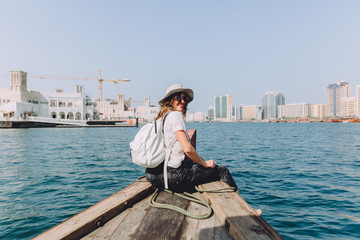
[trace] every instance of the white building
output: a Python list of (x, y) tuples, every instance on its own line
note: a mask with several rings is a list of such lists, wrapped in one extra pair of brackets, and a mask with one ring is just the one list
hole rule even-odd
[(191, 114), (187, 113), (186, 116), (186, 121), (189, 122), (203, 122), (207, 121), (206, 117), (206, 113), (204, 112), (199, 111), (193, 114)]
[(73, 93), (66, 93), (61, 89), (57, 89), (53, 92), (47, 92), (41, 93), (41, 101), (47, 106), (46, 109), (42, 109), (45, 111), (40, 111), (38, 115), (40, 117), (46, 117), (58, 119), (86, 120), (90, 120), (98, 118), (99, 113), (95, 109), (94, 103), (91, 103), (90, 98), (84, 94), (84, 86), (76, 85)]
[(84, 94), (84, 86), (75, 86), (75, 89), (73, 93), (65, 93), (62, 89), (57, 89), (53, 92), (40, 92), (29, 90), (27, 90), (27, 73), (22, 71), (10, 71), (10, 88), (6, 88), (0, 89), (0, 118), (8, 120), (25, 120), (29, 116), (33, 116), (49, 118), (83, 120), (98, 119), (100, 115), (98, 110), (95, 109), (95, 104), (91, 102), (89, 97)]
[(311, 113), (311, 109), (310, 104), (302, 103), (298, 103), (296, 104), (290, 104), (282, 105), (278, 105), (278, 117), (286, 119), (287, 118), (305, 118), (310, 117)]
[(239, 107), (239, 106), (234, 105), (230, 105), (230, 112), (229, 110), (230, 115), (229, 118), (231, 118), (227, 121), (231, 120), (229, 121), (235, 121), (240, 120)]
[(193, 121), (197, 121), (199, 122), (206, 121), (206, 113), (204, 112), (199, 111), (193, 114)]
[(27, 73), (22, 71), (10, 71), (10, 84), (9, 88), (4, 88), (0, 89), (0, 118), (9, 119), (24, 119), (35, 114), (41, 110), (40, 103), (40, 93), (33, 91), (27, 91)]
[(80, 120), (88, 118), (93, 118), (94, 114), (94, 106), (89, 103), (89, 98), (84, 94), (83, 90), (84, 90), (83, 86), (75, 86), (75, 93), (65, 93), (61, 90), (57, 90), (52, 93), (43, 93), (31, 90), (27, 90), (27, 73), (22, 71), (10, 71), (10, 87), (7, 89), (0, 89), (0, 118), (8, 120), (25, 120), (27, 117), (32, 116), (63, 119), (76, 119)]
[(136, 107), (136, 109), (135, 116), (140, 119), (138, 120), (141, 122), (150, 122), (154, 120), (157, 117), (160, 110), (160, 106), (158, 106), (150, 105), (150, 97), (145, 97), (144, 102), (144, 104), (145, 105)]

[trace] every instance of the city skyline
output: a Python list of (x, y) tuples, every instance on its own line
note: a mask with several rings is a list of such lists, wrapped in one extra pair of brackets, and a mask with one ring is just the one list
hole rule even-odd
[[(99, 98), (94, 101), (85, 94), (84, 86), (80, 85), (76, 85), (73, 93), (64, 92), (62, 89), (56, 89), (55, 92), (49, 93), (30, 90), (27, 89), (27, 73), (23, 71), (11, 71), (9, 88), (0, 88), (0, 118), (5, 119), (21, 119), (25, 120), (29, 117), (39, 117), (43, 120), (52, 121), (63, 120), (88, 120), (92, 119), (96, 120), (111, 119), (128, 119), (138, 117), (144, 121), (150, 121), (155, 118), (160, 109), (160, 106), (151, 106), (150, 101), (150, 97), (146, 97), (142, 105), (135, 108), (130, 107), (131, 100), (125, 100), (123, 95), (118, 95), (117, 100), (111, 100), (101, 101)], [(264, 94), (262, 100), (262, 105), (234, 105), (232, 94), (214, 96), (214, 107), (209, 107), (208, 112), (209, 120), (230, 122), (228, 121), (248, 120), (252, 121), (282, 119), (312, 118), (321, 119), (330, 117), (359, 117), (360, 85), (356, 86), (356, 97), (351, 97), (351, 83), (342, 81), (330, 83), (327, 88), (327, 104), (310, 104), (304, 103), (286, 104), (285, 97), (282, 93), (278, 92), (269, 91)], [(189, 114), (189, 120), (204, 121), (206, 116), (206, 112), (198, 112), (194, 114)], [(358, 121), (358, 118), (351, 121)]]
[(295, 103), (286, 103), (284, 95), (279, 92), (269, 91), (265, 93), (262, 98), (262, 105), (233, 104), (233, 97), (231, 94), (215, 96), (214, 99), (214, 105), (209, 107), (208, 110), (209, 120), (222, 121), (247, 120), (257, 120), (292, 119), (303, 118), (301, 119), (312, 118), (319, 119), (337, 117), (354, 118), (358, 118), (360, 111), (360, 85), (358, 85), (354, 88), (355, 92), (355, 96), (352, 96), (352, 87), (350, 82), (340, 81), (333, 83), (329, 83), (326, 89), (327, 93), (326, 100), (326, 104)]
[[(358, 90), (356, 89), (360, 88), (360, 84), (355, 86), (352, 85), (351, 82), (342, 81), (338, 81), (336, 82), (328, 83), (328, 85), (324, 88), (327, 93), (325, 97), (325, 99), (322, 103), (318, 103), (298, 102), (294, 103), (296, 102), (288, 103), (286, 100), (284, 105), (303, 104), (317, 105), (318, 104), (329, 104), (329, 94), (329, 88), (333, 88), (336, 86), (345, 84), (347, 86), (346, 89), (347, 89), (345, 94), (343, 93), (339, 95), (337, 101), (341, 101), (339, 97), (340, 95), (344, 98), (356, 98), (358, 94), (357, 92)], [(281, 92), (273, 91), (266, 91), (262, 96), (262, 101), (264, 101), (264, 96), (270, 93), (279, 94), (283, 96), (281, 97), (286, 97), (286, 95)], [(256, 105), (257, 106), (263, 106), (264, 102), (260, 103), (262, 104), (252, 104), (234, 103), (234, 105), (241, 106), (241, 105), (248, 106)], [(221, 95), (217, 95), (219, 96), (230, 95), (228, 94), (223, 94)], [(213, 107), (216, 105), (211, 105), (208, 107)], [(231, 93), (230, 96), (231, 94), (234, 99), (234, 97)]]
[[(334, 87), (334, 86), (346, 84), (348, 86), (345, 95), (341, 94), (345, 98), (356, 98), (360, 87), (360, 85), (352, 86), (351, 82), (339, 81), (334, 83), (329, 83), (327, 87), (326, 86), (327, 95), (325, 103), (305, 103), (307, 102), (290, 103), (280, 104), (283, 105), (306, 104), (311, 105), (316, 105), (320, 104), (329, 105), (329, 89)], [(244, 104), (242, 103), (238, 104), (233, 101), (234, 97), (232, 94), (228, 94), (218, 95), (214, 97), (213, 105), (209, 105), (208, 109), (202, 109), (195, 112), (188, 112), (192, 114), (202, 112), (207, 112), (210, 107), (216, 107), (216, 97), (231, 96), (231, 104), (226, 103), (229, 107), (230, 105), (239, 106), (259, 106), (264, 107), (264, 98), (268, 93), (272, 94), (281, 95), (284, 100), (280, 102), (285, 102), (285, 94), (280, 92), (272, 91), (268, 91), (263, 94), (262, 99), (262, 104)], [(145, 96), (142, 101), (136, 101), (136, 105), (131, 106), (135, 108), (142, 105), (144, 102), (146, 106), (147, 105), (157, 106), (157, 103), (152, 103), (149, 96)], [(54, 88), (53, 91), (44, 91), (48, 93), (55, 91), (63, 90), (64, 89)], [(115, 100), (104, 97), (105, 101), (110, 100), (108, 101), (117, 101)], [(93, 98), (89, 97), (94, 103), (97, 98)], [(75, 85), (71, 87), (84, 86), (82, 85)], [(339, 102), (334, 105), (338, 105), (337, 108), (339, 108)], [(36, 89), (28, 89), (30, 90), (39, 91)], [(264, 111), (265, 116), (267, 116), (265, 109)], [(131, 95), (127, 97), (131, 100)], [(18, 71), (9, 71), (11, 73)], [(328, 108), (332, 108), (335, 106), (330, 106)], [(340, 98), (336, 100), (340, 102)], [(351, 93), (355, 91), (354, 95)], [(85, 91), (84, 94), (88, 94)], [(120, 96), (116, 96), (117, 99)], [(26, 76), (28, 74), (25, 72)], [(26, 86), (29, 84), (27, 82)], [(329, 113), (329, 109), (327, 110)], [(10, 73), (9, 76), (10, 78)], [(11, 86), (11, 81), (10, 84)], [(267, 118), (269, 117), (264, 117)]]

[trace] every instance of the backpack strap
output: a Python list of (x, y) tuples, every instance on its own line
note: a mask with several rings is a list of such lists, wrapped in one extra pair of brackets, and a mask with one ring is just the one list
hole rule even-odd
[(167, 170), (168, 162), (170, 157), (171, 151), (172, 153), (172, 148), (176, 141), (176, 139), (170, 144), (169, 148), (165, 148), (166, 152), (165, 157), (164, 167), (163, 171), (164, 177), (164, 185), (165, 189), (168, 189), (168, 177)]
[(167, 169), (168, 163), (172, 149), (173, 146), (176, 142), (176, 137), (175, 139), (170, 145), (168, 148), (165, 145), (164, 127), (165, 120), (169, 113), (167, 113), (164, 117), (163, 121), (163, 125), (162, 129), (164, 138), (165, 154), (165, 158), (163, 171), (164, 179), (164, 185), (165, 189), (168, 189), (168, 178)]
[(170, 112), (168, 113), (167, 113), (164, 117), (162, 121), (162, 132), (164, 135), (164, 127), (165, 121), (167, 117)]
[[(164, 117), (162, 121), (162, 132), (164, 135), (164, 125), (166, 118), (167, 117), (169, 113), (167, 113)], [(157, 134), (157, 122), (155, 119), (154, 123), (155, 127), (155, 134)]]

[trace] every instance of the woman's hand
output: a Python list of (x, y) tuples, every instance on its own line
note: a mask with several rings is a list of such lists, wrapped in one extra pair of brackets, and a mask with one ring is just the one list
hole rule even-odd
[(205, 162), (208, 168), (214, 168), (216, 166), (216, 162), (213, 160), (209, 160), (205, 161)]
[(201, 165), (206, 168), (213, 168), (216, 166), (216, 162), (213, 160), (204, 161), (198, 154), (195, 149), (191, 144), (188, 139), (184, 130), (179, 130), (174, 133), (177, 139), (185, 153), (192, 161), (196, 163)]

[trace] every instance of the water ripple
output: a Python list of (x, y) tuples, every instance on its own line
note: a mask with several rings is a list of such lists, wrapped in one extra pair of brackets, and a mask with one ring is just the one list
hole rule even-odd
[[(360, 226), (360, 160), (360, 129), (358, 124), (271, 124), (253, 123), (229, 124), (189, 124), (188, 128), (197, 128), (197, 150), (206, 159), (213, 159), (228, 166), (240, 188), (241, 195), (255, 208), (261, 208), (265, 219), (286, 239), (359, 239), (358, 230)], [(0, 149), (2, 153), (0, 160), (0, 239), (28, 239), (42, 232), (134, 182), (137, 177), (144, 174), (144, 169), (131, 164), (128, 145), (139, 129), (133, 128), (84, 128), (64, 129), (49, 128), (47, 129), (4, 129), (0, 131)]]

